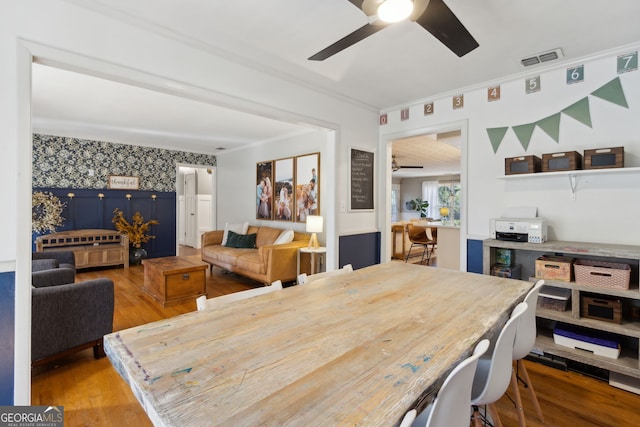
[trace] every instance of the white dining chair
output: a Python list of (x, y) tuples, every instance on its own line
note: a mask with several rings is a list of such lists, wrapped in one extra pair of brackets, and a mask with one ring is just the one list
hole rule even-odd
[(518, 323), (528, 306), (527, 302), (521, 302), (514, 309), (509, 319), (501, 330), (492, 353), (479, 359), (472, 385), (471, 404), (473, 408), (473, 417), (476, 427), (482, 427), (482, 417), (479, 410), (479, 406), (486, 405), (496, 426), (501, 427), (502, 423), (495, 407), (494, 402), (498, 401), (506, 391), (510, 382), (512, 368), (513, 350)]
[(345, 264), (341, 269), (335, 270), (329, 272), (319, 273), (312, 275), (307, 275), (306, 273), (302, 273), (297, 276), (297, 284), (300, 285), (306, 284), (316, 280), (343, 273), (353, 272), (353, 268), (351, 264)]
[(486, 352), (490, 344), (489, 339), (484, 339), (477, 344), (472, 355), (461, 362), (448, 375), (432, 403), (419, 414), (412, 423), (412, 427), (469, 427), (469, 409), (471, 405), (471, 389), (479, 358)]
[(196, 299), (197, 310), (200, 311), (221, 306), (228, 303), (236, 301), (250, 298), (283, 289), (282, 282), (278, 280), (272, 283), (271, 285), (237, 292), (232, 293), (213, 298), (207, 299), (205, 295), (201, 296)]
[(297, 276), (297, 284), (300, 285), (306, 284), (308, 280), (308, 276), (306, 273), (302, 273)]
[(413, 410), (408, 411), (405, 415), (399, 426), (400, 427), (410, 427), (416, 418), (417, 413), (416, 409), (411, 409)]
[(525, 427), (526, 425), (522, 404), (522, 400), (519, 388), (519, 374), (522, 373), (522, 380), (526, 388), (529, 390), (529, 394), (540, 421), (544, 422), (543, 414), (532, 383), (523, 360), (531, 351), (535, 343), (537, 330), (536, 329), (536, 309), (538, 296), (540, 289), (544, 284), (544, 280), (538, 280), (523, 301), (528, 305), (527, 309), (520, 319), (517, 327), (512, 357), (515, 365), (515, 370), (512, 369), (511, 382), (511, 386), (514, 397), (520, 427)]

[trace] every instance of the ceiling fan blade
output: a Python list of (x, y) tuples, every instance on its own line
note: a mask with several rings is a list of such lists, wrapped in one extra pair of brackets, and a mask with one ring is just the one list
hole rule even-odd
[(328, 58), (358, 42), (375, 33), (386, 27), (386, 25), (375, 25), (367, 24), (341, 39), (324, 49), (310, 57), (307, 59), (312, 60), (321, 61)]
[(441, 0), (430, 0), (426, 10), (416, 21), (458, 56), (462, 57), (479, 46), (477, 42), (446, 4)]

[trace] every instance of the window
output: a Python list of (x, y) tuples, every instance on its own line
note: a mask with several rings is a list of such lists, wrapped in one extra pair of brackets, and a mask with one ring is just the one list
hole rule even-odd
[(422, 181), (422, 200), (429, 202), (429, 207), (427, 208), (426, 217), (436, 219), (434, 218), (439, 218), (439, 208), (438, 203), (435, 202), (438, 200), (439, 185), (439, 181)]
[(438, 206), (441, 208), (445, 207), (449, 209), (449, 214), (447, 220), (451, 222), (458, 223), (460, 220), (460, 208), (461, 186), (459, 181), (438, 182)]
[(397, 184), (392, 184), (391, 203), (391, 222), (397, 222), (399, 217), (399, 210), (400, 190), (401, 186)]

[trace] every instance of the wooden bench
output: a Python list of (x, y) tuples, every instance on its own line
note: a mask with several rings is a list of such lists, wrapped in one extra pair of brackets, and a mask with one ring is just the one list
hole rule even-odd
[(36, 238), (36, 252), (43, 252), (57, 250), (69, 250), (74, 252), (76, 269), (118, 265), (124, 265), (125, 269), (129, 267), (129, 237), (114, 230), (92, 229), (83, 229), (81, 230), (72, 230), (40, 236)]

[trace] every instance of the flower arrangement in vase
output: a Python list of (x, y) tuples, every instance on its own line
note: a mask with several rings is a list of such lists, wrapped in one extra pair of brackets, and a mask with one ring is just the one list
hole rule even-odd
[(123, 234), (128, 235), (130, 244), (135, 249), (131, 251), (130, 258), (130, 263), (139, 264), (142, 258), (146, 258), (146, 251), (140, 247), (141, 245), (156, 237), (155, 235), (147, 234), (151, 226), (159, 224), (158, 220), (153, 219), (145, 222), (144, 218), (138, 211), (133, 215), (131, 223), (126, 220), (122, 211), (118, 207), (113, 211), (114, 215), (112, 222), (115, 226), (116, 230)]

